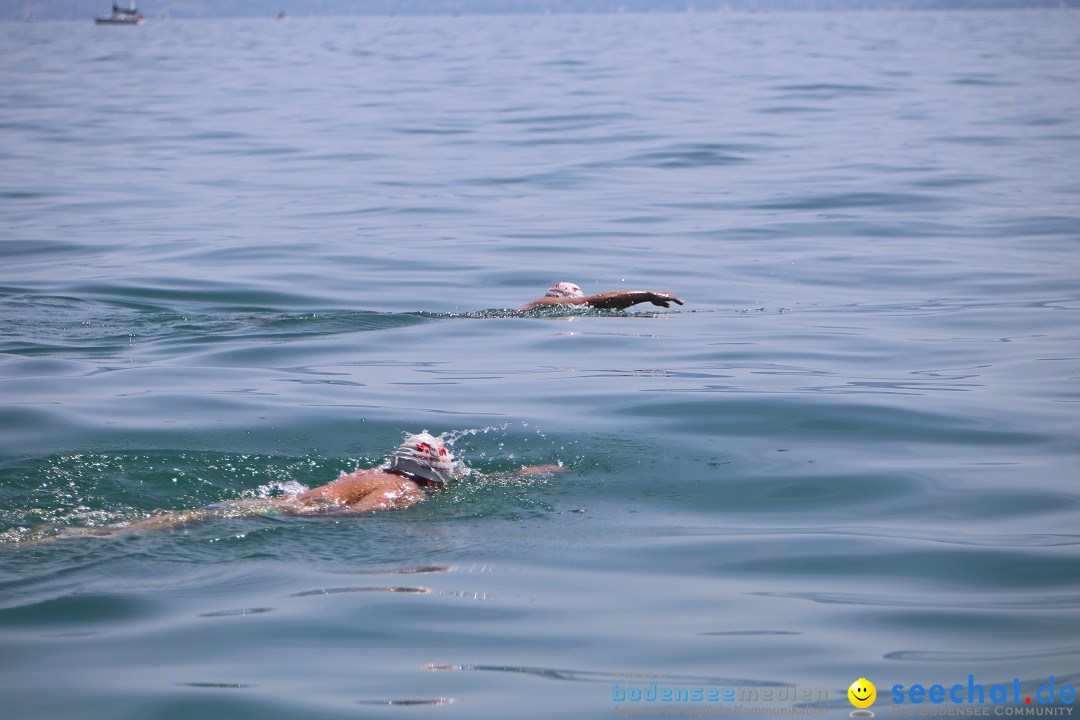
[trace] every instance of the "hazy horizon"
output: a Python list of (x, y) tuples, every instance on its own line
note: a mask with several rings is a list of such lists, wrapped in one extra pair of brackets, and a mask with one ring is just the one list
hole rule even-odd
[[(138, 9), (150, 19), (216, 17), (272, 17), (281, 11), (292, 17), (319, 16), (539, 14), (628, 13), (688, 13), (802, 11), (869, 11), (902, 10), (1057, 8), (1068, 9), (1080, 6), (1080, 0), (711, 0), (707, 2), (682, 0), (370, 0), (360, 3), (348, 0), (284, 0), (274, 6), (258, 0), (223, 0), (214, 4), (197, 0), (145, 0), (138, 3)], [(109, 11), (112, 0), (0, 0), (0, 20), (72, 20), (89, 19)]]

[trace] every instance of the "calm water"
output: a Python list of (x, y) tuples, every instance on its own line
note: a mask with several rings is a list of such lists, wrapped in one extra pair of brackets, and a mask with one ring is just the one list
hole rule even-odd
[[(881, 715), (893, 684), (1013, 683), (1080, 683), (1080, 422), (1080, 171), (1080, 13), (1032, 13), (393, 18), (155, 23), (137, 29), (54, 23), (0, 26), (0, 687), (6, 716), (49, 718), (472, 718), (613, 716), (614, 686), (649, 688), (612, 673), (664, 673), (660, 687), (823, 688), (825, 716), (847, 717), (846, 687), (860, 676), (877, 683)], [(30, 544), (40, 528), (95, 526), (333, 479), (339, 472), (380, 462), (407, 431), (453, 432), (457, 453), (486, 474), (408, 510), (360, 518), (232, 518), (154, 535)], [(562, 279), (595, 291), (639, 287), (674, 291), (689, 301), (682, 309), (520, 317), (507, 312)], [(516, 466), (561, 462), (566, 474), (507, 480)]]

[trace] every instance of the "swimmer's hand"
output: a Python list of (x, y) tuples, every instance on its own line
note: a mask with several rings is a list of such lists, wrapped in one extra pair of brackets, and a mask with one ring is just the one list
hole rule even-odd
[(554, 473), (567, 471), (566, 467), (560, 464), (556, 464), (554, 465), (545, 465), (531, 466), (518, 469), (514, 474), (521, 475), (532, 475)]
[(670, 307), (670, 303), (673, 302), (679, 305), (683, 305), (684, 301), (680, 298), (667, 292), (654, 292), (646, 291), (646, 294), (650, 296), (649, 301), (654, 305), (666, 308)]

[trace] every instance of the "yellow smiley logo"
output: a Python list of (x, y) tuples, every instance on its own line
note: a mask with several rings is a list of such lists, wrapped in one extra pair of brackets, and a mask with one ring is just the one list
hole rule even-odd
[(848, 697), (853, 706), (857, 708), (867, 708), (875, 702), (876, 698), (876, 688), (871, 682), (864, 678), (860, 678), (851, 685), (848, 690)]

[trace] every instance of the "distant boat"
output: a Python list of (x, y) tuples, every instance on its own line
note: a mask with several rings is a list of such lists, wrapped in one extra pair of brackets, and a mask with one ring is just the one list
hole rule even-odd
[(281, 21), (288, 20), (289, 16), (287, 12), (283, 11), (280, 11), (277, 16), (277, 20)]
[(96, 24), (105, 25), (140, 25), (144, 23), (145, 19), (144, 15), (135, 8), (134, 0), (132, 0), (129, 8), (122, 8), (114, 1), (111, 15), (98, 16), (94, 19)]

